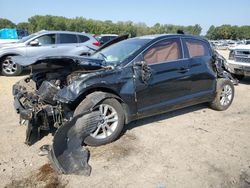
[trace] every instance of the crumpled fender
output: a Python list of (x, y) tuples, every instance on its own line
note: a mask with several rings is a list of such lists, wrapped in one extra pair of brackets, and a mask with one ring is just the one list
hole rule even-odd
[[(96, 91), (86, 96), (86, 99), (82, 102), (84, 102), (84, 105), (87, 109), (94, 110), (94, 106), (95, 108), (99, 103), (105, 99), (112, 98), (118, 99), (116, 100), (123, 102), (121, 103), (125, 112), (124, 111), (125, 117), (125, 123), (131, 122), (130, 121), (131, 117), (129, 108), (125, 102), (118, 96), (114, 94), (100, 91)], [(79, 106), (82, 104), (80, 103), (78, 107), (76, 109), (74, 113), (74, 117), (75, 116), (79, 114), (82, 113), (79, 108)]]
[(225, 66), (225, 62), (227, 61), (224, 57), (217, 52), (216, 51), (213, 57), (213, 60), (215, 65), (218, 78), (224, 78), (230, 80), (234, 85), (238, 85), (238, 80), (233, 77), (230, 72), (226, 70)]
[(73, 174), (89, 176), (91, 172), (91, 167), (88, 163), (89, 156), (89, 152), (87, 148), (82, 145), (84, 139), (92, 132), (97, 128), (98, 124), (101, 120), (101, 113), (98, 111), (89, 111), (78, 115), (74, 117), (59, 128), (58, 129), (54, 136), (53, 144), (49, 153), (49, 158), (54, 168), (58, 173), (63, 174)]

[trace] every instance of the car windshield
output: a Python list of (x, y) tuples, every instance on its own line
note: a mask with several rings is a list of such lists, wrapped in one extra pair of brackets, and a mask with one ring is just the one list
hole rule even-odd
[(111, 64), (116, 65), (121, 63), (144, 45), (150, 41), (150, 39), (145, 39), (133, 38), (135, 39), (130, 39), (123, 41), (119, 42), (108, 47), (92, 55), (93, 58), (102, 59), (108, 64)]
[(25, 42), (30, 39), (36, 36), (38, 34), (35, 33), (33, 34), (32, 34), (28, 36), (24, 37), (18, 41), (18, 43), (22, 43)]

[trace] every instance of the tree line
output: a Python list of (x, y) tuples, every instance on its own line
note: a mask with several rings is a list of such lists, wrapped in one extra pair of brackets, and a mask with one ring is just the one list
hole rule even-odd
[(143, 23), (135, 23), (131, 21), (122, 22), (120, 21), (115, 23), (110, 20), (103, 21), (88, 19), (81, 17), (72, 18), (68, 18), (60, 16), (53, 16), (49, 15), (43, 16), (38, 15), (29, 17), (28, 22), (23, 22), (16, 24), (9, 20), (1, 18), (0, 21), (0, 28), (10, 28), (25, 29), (29, 31), (29, 33), (33, 33), (42, 30), (62, 30), (91, 33), (94, 34), (120, 34), (118, 35), (126, 34), (130, 34), (131, 37), (140, 36), (149, 34), (170, 33), (176, 33), (177, 30), (182, 30), (190, 34), (197, 35), (201, 35), (202, 28), (197, 23), (196, 25), (184, 26), (168, 24), (162, 24), (156, 23), (154, 26), (150, 27)]
[[(200, 35), (202, 30), (201, 26), (198, 24), (186, 26), (177, 25), (169, 24), (163, 24), (157, 23), (151, 27), (146, 25), (145, 23), (135, 23), (131, 21), (123, 22), (120, 21), (115, 23), (110, 20), (103, 21), (83, 18), (84, 17), (68, 18), (60, 16), (54, 16), (48, 15), (44, 16), (36, 15), (29, 18), (27, 22), (23, 22), (16, 24), (9, 20), (8, 19), (0, 18), (0, 28), (10, 28), (25, 29), (32, 33), (42, 30), (65, 30), (70, 31), (83, 32), (95, 34), (120, 34), (118, 35), (126, 34), (130, 34), (131, 37), (146, 35), (150, 34), (171, 33), (176, 33), (179, 29), (186, 33), (196, 35)], [(212, 25), (207, 32), (206, 37), (209, 39), (250, 39), (250, 26), (238, 26), (224, 25), (216, 27)]]
[(212, 25), (207, 32), (207, 38), (214, 40), (221, 39), (231, 39), (235, 40), (240, 39), (250, 39), (250, 26), (246, 25), (247, 26), (239, 26), (223, 25), (216, 27)]

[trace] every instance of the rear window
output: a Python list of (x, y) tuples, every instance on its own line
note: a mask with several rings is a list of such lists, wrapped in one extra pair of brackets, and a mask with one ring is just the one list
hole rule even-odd
[(77, 36), (73, 34), (60, 34), (60, 42), (61, 44), (70, 43), (77, 43)]
[(90, 39), (86, 36), (82, 35), (78, 35), (79, 39), (79, 43), (83, 43), (89, 40)]
[(210, 54), (209, 48), (207, 44), (207, 43), (204, 42), (200, 40), (192, 39), (184, 39), (184, 42), (186, 45), (188, 52), (190, 58), (197, 57), (205, 56), (209, 56)]

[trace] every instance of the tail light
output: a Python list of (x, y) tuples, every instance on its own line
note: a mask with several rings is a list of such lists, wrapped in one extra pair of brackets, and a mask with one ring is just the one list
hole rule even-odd
[(98, 47), (102, 45), (101, 44), (99, 41), (97, 41), (93, 43), (93, 45), (98, 46)]
[(235, 53), (234, 50), (231, 50), (229, 54), (229, 60), (234, 60)]

